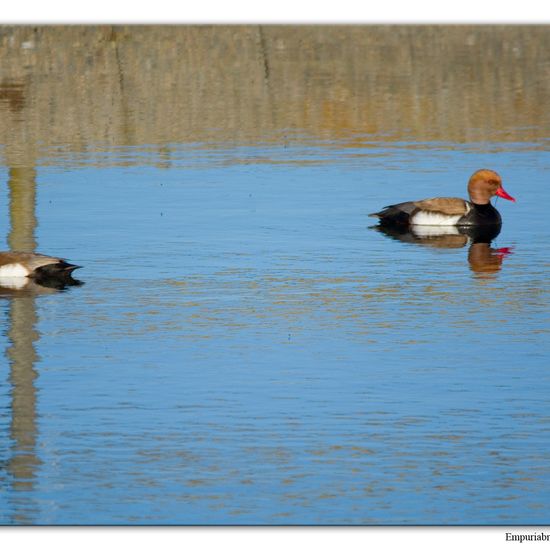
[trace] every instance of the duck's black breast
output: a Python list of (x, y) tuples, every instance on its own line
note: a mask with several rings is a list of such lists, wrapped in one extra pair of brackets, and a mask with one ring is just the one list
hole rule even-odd
[(502, 221), (500, 214), (490, 203), (482, 205), (468, 202), (470, 209), (468, 213), (463, 216), (458, 220), (457, 225), (462, 226), (495, 225), (500, 225)]

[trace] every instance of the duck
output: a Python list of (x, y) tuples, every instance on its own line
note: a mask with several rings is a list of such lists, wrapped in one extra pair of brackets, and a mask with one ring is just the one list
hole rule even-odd
[(7, 279), (29, 278), (37, 280), (55, 279), (62, 280), (70, 280), (73, 271), (81, 267), (77, 265), (71, 264), (61, 258), (37, 253), (10, 251), (0, 252), (0, 280)]
[(381, 211), (368, 215), (372, 217), (378, 217), (381, 225), (416, 226), (476, 226), (501, 225), (502, 221), (499, 211), (491, 204), (491, 198), (495, 196), (515, 202), (514, 198), (505, 191), (502, 185), (502, 180), (498, 173), (489, 169), (479, 169), (471, 176), (468, 183), (469, 200), (458, 198), (441, 197), (405, 202), (384, 207)]

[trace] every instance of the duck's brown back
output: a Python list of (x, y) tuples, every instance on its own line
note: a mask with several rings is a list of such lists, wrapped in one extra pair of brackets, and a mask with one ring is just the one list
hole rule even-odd
[(459, 215), (461, 216), (467, 214), (469, 210), (469, 205), (464, 199), (458, 198), (451, 198), (442, 197), (438, 198), (432, 198), (414, 202), (414, 205), (421, 210), (431, 212), (435, 212), (451, 216)]
[(64, 262), (61, 258), (53, 257), (39, 254), (24, 252), (0, 252), (0, 267), (11, 264), (20, 264), (27, 268), (31, 272), (43, 266)]

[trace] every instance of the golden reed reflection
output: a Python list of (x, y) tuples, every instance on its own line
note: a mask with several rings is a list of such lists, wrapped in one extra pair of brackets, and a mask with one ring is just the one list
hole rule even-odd
[[(5, 353), (10, 365), (10, 382), (12, 387), (10, 436), (12, 441), (12, 454), (6, 465), (12, 481), (11, 488), (14, 495), (14, 513), (13, 522), (19, 524), (30, 523), (33, 516), (31, 507), (17, 497), (16, 492), (32, 491), (36, 470), (40, 463), (36, 453), (36, 443), (38, 431), (36, 415), (37, 391), (35, 385), (37, 374), (35, 367), (37, 356), (34, 345), (40, 336), (35, 327), (37, 322), (35, 295), (31, 292), (12, 289), (8, 286), (0, 289), (0, 297), (9, 296), (9, 328), (7, 332), (10, 343)], [(34, 168), (10, 168), (9, 188), (11, 229), (8, 238), (10, 249), (33, 252), (36, 246), (35, 231), (37, 223), (35, 212), (36, 172)]]
[(293, 26), (285, 25), (107, 26), (0, 26), (0, 55), (3, 61), (0, 76), (0, 141), (8, 166), (33, 166), (37, 158), (52, 163), (66, 151), (107, 151), (123, 145), (149, 146), (164, 159), (172, 144), (284, 142), (291, 140), (347, 140), (347, 144), (368, 146), (368, 141), (435, 141), (469, 143), (509, 141), (535, 142), (549, 136), (550, 116), (546, 107), (550, 101), (550, 27), (542, 25), (433, 25)]
[(34, 252), (36, 248), (35, 231), (37, 224), (35, 213), (36, 189), (36, 172), (35, 168), (30, 167), (12, 167), (9, 171), (9, 207), (11, 224), (11, 228), (8, 238), (8, 245), (11, 251)]

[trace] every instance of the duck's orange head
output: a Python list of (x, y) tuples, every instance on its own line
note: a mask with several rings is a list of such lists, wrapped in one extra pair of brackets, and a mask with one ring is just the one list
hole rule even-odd
[(487, 169), (482, 169), (475, 172), (471, 177), (468, 183), (468, 191), (471, 202), (478, 204), (485, 204), (489, 203), (491, 198), (495, 195), (508, 200), (515, 202), (515, 199), (506, 192), (502, 186), (502, 179), (495, 171)]

